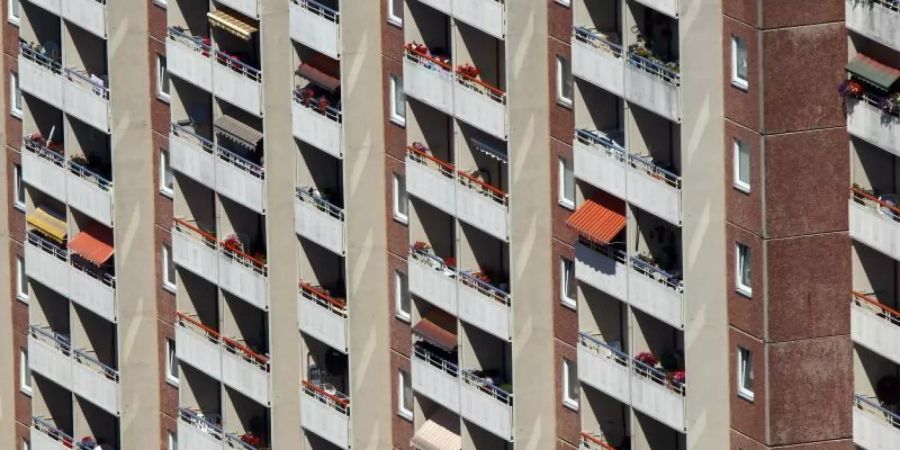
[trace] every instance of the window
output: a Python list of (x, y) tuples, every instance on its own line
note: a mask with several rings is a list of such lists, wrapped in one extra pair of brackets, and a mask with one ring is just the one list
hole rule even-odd
[(172, 260), (171, 249), (170, 245), (164, 244), (163, 243), (161, 252), (162, 254), (162, 259), (163, 287), (168, 290), (173, 291), (176, 289), (176, 273), (174, 263)]
[(744, 90), (748, 89), (749, 85), (748, 78), (748, 54), (745, 40), (736, 36), (732, 36), (731, 41), (731, 66), (732, 78), (731, 82), (734, 86)]
[(165, 56), (157, 55), (156, 61), (157, 69), (156, 77), (157, 97), (160, 99), (169, 103), (170, 97), (170, 81), (167, 69), (167, 61)]
[(20, 0), (8, 0), (8, 22), (15, 25), (19, 25), (20, 21)]
[(10, 114), (21, 119), (23, 113), (22, 98), (21, 91), (19, 85), (19, 78), (17, 72), (10, 72)]
[(30, 450), (30, 442), (26, 440), (23, 440), (22, 443), (22, 450)]
[(393, 174), (393, 215), (396, 220), (403, 223), (408, 223), (408, 198), (405, 181), (405, 177), (401, 175)]
[(178, 363), (176, 355), (176, 344), (174, 340), (166, 338), (166, 360), (165, 364), (166, 374), (166, 381), (176, 386), (179, 384), (179, 380)]
[(166, 8), (167, 6), (167, 0), (153, 0), (154, 4), (155, 4), (163, 8)]
[(560, 271), (560, 276), (561, 290), (560, 294), (562, 304), (570, 308), (575, 309), (576, 307), (576, 284), (574, 270), (574, 265), (573, 261), (566, 258), (561, 258)]
[(397, 401), (398, 415), (412, 421), (413, 415), (413, 395), (410, 378), (407, 372), (401, 369), (398, 369), (398, 388), (397, 393), (398, 397)]
[(738, 385), (738, 395), (750, 401), (754, 400), (753, 385), (752, 360), (752, 354), (749, 350), (739, 347), (738, 346), (737, 369), (738, 377), (737, 381)]
[(560, 156), (558, 166), (559, 188), (559, 204), (569, 209), (574, 209), (575, 203), (574, 175), (572, 165), (567, 159)]
[(579, 404), (579, 396), (577, 376), (577, 367), (575, 362), (565, 358), (562, 358), (563, 404), (568, 407), (573, 409), (577, 409)]
[(570, 7), (571, 5), (571, 0), (555, 0), (557, 4), (559, 4), (566, 7)]
[(398, 26), (402, 26), (403, 22), (403, 0), (388, 0), (388, 22)]
[(410, 302), (410, 298), (408, 290), (408, 285), (406, 275), (398, 271), (395, 271), (394, 276), (395, 303), (396, 313), (396, 317), (407, 322), (411, 322)]
[(27, 395), (32, 395), (32, 379), (31, 370), (29, 364), (27, 349), (23, 348), (20, 348), (19, 369), (19, 384), (21, 392)]
[(18, 164), (13, 164), (13, 172), (14, 206), (18, 209), (24, 211), (25, 209), (25, 192), (22, 175), (22, 167)]
[(572, 99), (573, 81), (570, 61), (565, 57), (557, 55), (556, 62), (556, 92), (557, 102), (566, 107), (571, 107), (573, 103)]
[(167, 450), (176, 450), (178, 449), (178, 445), (177, 436), (172, 432), (168, 432), (167, 435)]
[(751, 251), (749, 247), (741, 243), (736, 243), (736, 287), (737, 291), (747, 296), (752, 295), (751, 278)]
[(744, 142), (737, 139), (733, 140), (733, 184), (735, 188), (744, 192), (749, 193), (751, 189), (750, 182), (750, 157), (749, 150)]
[(25, 270), (25, 260), (21, 257), (16, 257), (16, 280), (15, 278), (16, 285), (16, 296), (20, 301), (27, 302), (29, 297), (29, 294), (27, 276)]
[(170, 164), (168, 151), (160, 150), (159, 155), (160, 155), (159, 172), (159, 180), (160, 192), (169, 197), (174, 197), (173, 172)]
[(390, 113), (392, 121), (401, 126), (405, 126), (405, 117), (406, 113), (405, 109), (405, 95), (403, 91), (403, 83), (402, 78), (395, 75), (390, 75), (390, 90), (391, 106)]

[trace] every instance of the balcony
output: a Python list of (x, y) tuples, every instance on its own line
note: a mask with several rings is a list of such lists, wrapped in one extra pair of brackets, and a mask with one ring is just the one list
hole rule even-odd
[(404, 85), (404, 93), (449, 115), (453, 115), (453, 83), (454, 75), (449, 64), (429, 54), (423, 50), (416, 50), (422, 47), (409, 44), (405, 47), (403, 67)]
[(171, 159), (170, 163), (173, 169), (181, 173), (211, 189), (215, 189), (215, 159), (216, 147), (213, 142), (200, 136), (187, 126), (172, 123), (169, 140)]
[(850, 134), (895, 155), (900, 157), (900, 116), (886, 113), (878, 105), (879, 100), (865, 95), (858, 99), (850, 98), (845, 99), (847, 115), (847, 129)]
[(83, 29), (103, 39), (107, 38), (107, 25), (106, 0), (63, 0), (61, 4), (62, 17), (68, 21), (77, 25)]
[(410, 146), (407, 150), (406, 165), (406, 176), (407, 190), (410, 194), (451, 215), (456, 215), (456, 180), (456, 170), (454, 166), (431, 156)]
[(613, 447), (605, 441), (601, 433), (594, 433), (582, 432), (580, 439), (580, 450), (617, 450)]
[(172, 234), (173, 263), (201, 277), (214, 284), (218, 284), (218, 246), (216, 238), (212, 235), (181, 219), (175, 218)]
[(637, 2), (676, 19), (679, 17), (679, 0), (637, 0)]
[(30, 439), (30, 449), (37, 450), (71, 450), (75, 441), (72, 436), (57, 428), (51, 419), (42, 417), (33, 417), (31, 426)]
[(460, 400), (461, 406), (461, 415), (466, 419), (482, 428), (503, 439), (512, 442), (513, 438), (512, 432), (513, 428), (513, 394), (476, 375), (471, 371), (462, 371)]
[(578, 361), (578, 379), (584, 383), (624, 403), (630, 403), (630, 372), (629, 368), (630, 358), (618, 348), (600, 340), (598, 336), (582, 331), (579, 335), (579, 339), (577, 351)]
[(476, 274), (465, 271), (459, 271), (457, 279), (458, 283), (458, 312), (459, 318), (505, 341), (511, 340), (511, 297), (509, 293), (478, 278)]
[(340, 110), (331, 106), (319, 107), (316, 103), (303, 101), (298, 90), (294, 91), (292, 107), (293, 136), (339, 159), (343, 157), (342, 140), (342, 114)]
[(423, 0), (419, 3), (422, 3), (440, 11), (447, 15), (452, 15), (451, 0)]
[(339, 59), (341, 47), (340, 24), (340, 12), (332, 9), (313, 0), (291, 0), (290, 7), (290, 35), (293, 40), (326, 55), (334, 59)]
[[(21, 90), (42, 100), (58, 109), (63, 109), (64, 103), (62, 66), (57, 59), (58, 55), (48, 55), (46, 49), (37, 45), (21, 42), (18, 60), (19, 80)], [(58, 10), (59, 4), (58, 0), (54, 0)]]
[(627, 190), (629, 202), (676, 226), (680, 226), (682, 211), (681, 180), (680, 176), (662, 167), (649, 156), (635, 155), (628, 155), (629, 165), (627, 173)]
[(223, 289), (242, 299), (261, 310), (268, 310), (268, 281), (267, 266), (265, 262), (256, 257), (248, 255), (239, 249), (224, 242), (220, 247), (218, 268), (219, 278), (219, 286)]
[(900, 51), (900, 4), (895, 0), (873, 0), (869, 1), (845, 0), (846, 25), (848, 29)]
[(29, 325), (28, 347), (29, 363), (31, 370), (43, 376), (66, 389), (71, 389), (73, 376), (71, 355), (72, 351), (68, 337), (54, 332), (47, 327), (40, 327), (36, 325)]
[(233, 57), (217, 51), (216, 56), (216, 62), (213, 66), (213, 84), (216, 97), (224, 100), (252, 114), (262, 117), (261, 71), (246, 64)]
[(627, 182), (628, 156), (624, 147), (618, 143), (623, 141), (624, 136), (622, 132), (605, 132), (577, 128), (574, 145), (574, 174), (577, 178), (618, 197), (623, 199), (627, 198)]
[(861, 189), (853, 187), (850, 191), (849, 210), (849, 230), (851, 238), (868, 246), (896, 260), (900, 260), (900, 209)]
[(216, 147), (215, 169), (216, 191), (220, 194), (260, 214), (265, 214), (266, 197), (265, 192), (265, 172), (263, 167), (232, 152), (222, 147)]
[(630, 383), (632, 407), (640, 411), (681, 433), (685, 432), (685, 383), (674, 380), (658, 369), (651, 367), (636, 359), (631, 359), (631, 378)]
[(344, 237), (344, 210), (329, 202), (315, 191), (308, 188), (297, 188), (294, 206), (295, 230), (297, 234), (339, 255), (344, 255), (345, 250)]
[(460, 414), (460, 393), (459, 370), (457, 365), (438, 356), (421, 346), (413, 346), (412, 352), (414, 356), (411, 360), (412, 380), (412, 389), (419, 393), (442, 405), (455, 413)]
[(72, 301), (113, 323), (117, 321), (115, 275), (85, 264), (70, 261), (69, 270), (69, 296)]
[(350, 445), (349, 437), (349, 429), (350, 399), (330, 385), (317, 385), (303, 380), (300, 405), (303, 428), (323, 438), (342, 449), (349, 449)]
[(298, 299), (298, 319), (300, 331), (318, 340), (343, 353), (347, 353), (347, 334), (348, 326), (346, 301), (332, 297), (326, 292), (320, 288), (301, 282), (299, 286)]
[(24, 138), (21, 155), (22, 175), (23, 181), (29, 185), (38, 189), (63, 203), (66, 203), (66, 161), (61, 150), (48, 148), (45, 141), (37, 132)]
[(70, 160), (68, 165), (69, 169), (66, 177), (67, 197), (69, 205), (97, 221), (110, 227), (113, 226), (114, 208), (112, 191), (113, 187), (112, 182), (80, 163)]
[(475, 175), (462, 171), (457, 171), (456, 214), (459, 219), (505, 242), (509, 239), (508, 230), (508, 221), (509, 211), (508, 201), (509, 197), (507, 193), (488, 184), (476, 177), (477, 171)]
[(408, 264), (409, 276), (408, 274), (410, 292), (449, 313), (456, 315), (458, 310), (456, 282), (457, 274), (455, 268), (449, 266), (441, 259), (428, 250), (418, 250), (414, 248), (410, 248)]
[(82, 71), (66, 68), (64, 86), (64, 101), (66, 113), (72, 115), (86, 124), (106, 133), (110, 133), (109, 94), (108, 83), (96, 76)]
[(896, 448), (896, 444), (900, 441), (900, 416), (882, 407), (876, 398), (856, 395), (854, 399), (853, 418), (853, 441), (858, 447), (870, 450), (890, 450)]
[(176, 347), (176, 355), (179, 360), (188, 364), (215, 379), (221, 380), (221, 341), (219, 333), (203, 324), (194, 318), (179, 312), (176, 317), (176, 324), (175, 329), (177, 346)]
[(683, 329), (683, 306), (684, 302), (682, 281), (678, 276), (669, 273), (636, 257), (631, 257), (629, 265), (630, 269), (628, 279), (628, 302), (633, 306), (658, 319), (678, 329)]
[(248, 17), (258, 20), (260, 19), (260, 11), (259, 0), (222, 0), (222, 4)]
[(501, 40), (505, 38), (505, 2), (502, 0), (452, 0), (451, 4), (453, 16), (457, 19), (474, 27)]
[(882, 304), (875, 298), (854, 291), (851, 296), (851, 337), (854, 342), (867, 348), (900, 365), (900, 312)]
[(183, 31), (169, 26), (166, 44), (167, 70), (172, 74), (208, 92), (213, 92), (212, 57), (213, 51), (208, 43), (204, 43), (203, 38), (189, 35)]
[(25, 249), (26, 275), (36, 281), (64, 296), (69, 297), (69, 274), (68, 253), (65, 248), (34, 232), (27, 232)]
[(624, 97), (625, 91), (623, 50), (621, 45), (614, 42), (607, 36), (597, 30), (579, 26), (574, 26), (571, 44), (572, 48), (572, 74), (613, 94)]
[(231, 338), (221, 336), (222, 351), (221, 355), (222, 379), (223, 383), (262, 405), (267, 407), (270, 403), (269, 386), (269, 358), (252, 350), (243, 343)]
[[(476, 78), (457, 71), (455, 78), (454, 97), (454, 113), (457, 118), (468, 124), (502, 140), (507, 139), (506, 93)], [(477, 3), (495, 3), (495, 0), (471, 0)], [(455, 5), (461, 0), (456, 0)]]
[(628, 59), (625, 72), (625, 94), (627, 100), (674, 122), (681, 122), (680, 87), (680, 76), (678, 70), (651, 59), (640, 56), (632, 52), (627, 55)]
[(29, 0), (29, 3), (33, 4), (49, 12), (59, 16), (61, 11), (61, 0)]
[(177, 434), (180, 448), (195, 450), (222, 450), (224, 447), (225, 434), (220, 426), (210, 421), (202, 414), (196, 411), (186, 408), (180, 408), (177, 430)]
[(578, 280), (587, 284), (622, 301), (627, 301), (628, 279), (628, 257), (623, 251), (607, 246), (596, 245), (586, 240), (578, 240), (575, 245), (575, 275)]
[(72, 391), (78, 395), (115, 416), (119, 415), (119, 375), (118, 371), (104, 364), (83, 350), (75, 350), (73, 354), (72, 375)]

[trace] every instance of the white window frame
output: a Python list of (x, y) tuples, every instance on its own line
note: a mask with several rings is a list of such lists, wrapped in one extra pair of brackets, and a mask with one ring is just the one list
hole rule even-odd
[[(396, 124), (405, 127), (406, 119), (405, 96), (403, 92), (403, 81), (401, 77), (397, 75), (390, 75), (389, 85), (390, 101), (390, 120)], [(404, 109), (401, 114), (397, 107), (399, 101), (404, 102)]]
[(17, 255), (15, 265), (16, 271), (15, 275), (16, 289), (16, 298), (24, 303), (28, 303), (29, 299), (28, 281), (25, 269), (25, 262), (23, 258)]
[(29, 440), (23, 439), (22, 442), (22, 450), (29, 450), (31, 449)]
[(177, 436), (175, 433), (171, 432), (167, 432), (167, 449), (170, 450), (176, 450), (178, 449), (178, 445)]
[[(408, 193), (406, 189), (405, 176), (394, 173), (392, 178), (393, 204), (393, 216), (395, 220), (404, 224), (408, 224)], [(404, 207), (401, 209), (401, 204)]]
[[(568, 209), (573, 210), (575, 209), (575, 192), (574, 169), (575, 168), (567, 169), (567, 167), (571, 167), (569, 160), (561, 156), (558, 159), (558, 201), (560, 205)], [(570, 174), (572, 187), (571, 198), (567, 198), (566, 187), (567, 172)]]
[(7, 19), (9, 23), (18, 26), (20, 25), (21, 13), (21, 5), (19, 0), (8, 0), (8, 4)]
[(21, 119), (23, 116), (23, 107), (22, 103), (23, 101), (19, 84), (19, 76), (17, 72), (10, 71), (10, 114)]
[(567, 7), (571, 7), (571, 0), (555, 0), (556, 3), (562, 6)]
[(162, 283), (163, 288), (174, 293), (177, 289), (177, 275), (175, 280), (169, 279), (169, 266), (172, 265), (174, 270), (174, 263), (172, 259), (172, 252), (171, 245), (163, 243), (161, 247)]
[[(174, 198), (174, 175), (171, 168), (170, 161), (170, 156), (168, 151), (160, 149), (159, 153), (160, 157), (159, 162), (159, 187), (160, 193), (170, 198)], [(167, 178), (171, 178), (173, 182), (173, 186), (167, 186)]]
[(166, 337), (165, 342), (165, 376), (166, 382), (176, 387), (180, 385), (180, 379), (178, 373), (178, 360), (176, 354), (176, 347), (177, 343), (172, 339)]
[[(579, 407), (579, 399), (577, 393), (577, 369), (576, 362), (566, 358), (562, 358), (561, 368), (562, 372), (562, 391), (563, 405), (573, 410), (577, 411)], [(574, 390), (576, 392), (576, 396), (570, 396), (570, 392)]]
[(402, 5), (403, 0), (387, 0), (387, 21), (392, 24), (398, 26), (403, 26), (403, 19), (402, 14), (398, 16), (394, 14), (394, 8), (398, 1)]
[[(749, 350), (739, 346), (737, 349), (737, 394), (741, 397), (752, 402), (754, 399), (754, 393), (752, 389), (753, 375), (752, 353)], [(745, 371), (750, 384), (749, 387), (745, 385), (744, 380)]]
[(569, 285), (570, 273), (574, 284), (575, 282), (574, 274), (575, 266), (574, 261), (564, 257), (560, 257), (560, 293), (561, 303), (568, 308), (575, 310), (577, 307), (577, 293), (575, 297), (569, 297), (568, 292), (570, 288), (574, 291), (575, 287)]
[[(570, 109), (573, 105), (574, 79), (572, 73), (571, 63), (570, 59), (562, 55), (556, 55), (556, 97), (557, 103)], [(570, 95), (566, 96), (567, 87)], [(568, 76), (565, 75), (568, 71)]]
[(157, 98), (167, 103), (170, 103), (170, 92), (166, 92), (164, 86), (169, 90), (171, 90), (171, 80), (167, 68), (167, 61), (164, 55), (156, 54), (156, 92)]
[(19, 348), (19, 388), (22, 393), (26, 395), (31, 396), (33, 392), (32, 383), (32, 376), (29, 364), (29, 358), (27, 348)]
[(411, 322), (411, 307), (407, 279), (406, 275), (399, 271), (395, 271), (394, 274), (395, 316), (399, 319), (406, 322)]
[(13, 195), (14, 207), (24, 212), (26, 208), (25, 199), (25, 191), (22, 174), (22, 167), (18, 164), (13, 164), (13, 188), (14, 190)]
[[(402, 369), (398, 369), (397, 376), (397, 407), (398, 415), (408, 420), (413, 420), (413, 412), (411, 408), (406, 408), (406, 394), (408, 390), (410, 396), (412, 396), (411, 379), (408, 373)], [(406, 387), (407, 382), (410, 386), (407, 391)], [(410, 403), (413, 404), (413, 399), (410, 397)]]
[(738, 69), (739, 65), (739, 56), (742, 52), (745, 59), (744, 63), (747, 65), (749, 73), (749, 55), (747, 47), (746, 40), (737, 36), (731, 35), (731, 84), (736, 87), (743, 90), (748, 90), (749, 86), (749, 80), (746, 78), (741, 76)]
[[(735, 289), (740, 293), (748, 297), (752, 296), (752, 251), (749, 246), (740, 242), (735, 242)], [(744, 264), (749, 264), (748, 270), (750, 271), (749, 283), (745, 283), (743, 279), (743, 274)], [(746, 257), (744, 257), (744, 253), (746, 253)]]
[(153, 0), (153, 3), (163, 8), (167, 8), (167, 0)]
[[(733, 187), (743, 192), (747, 193), (751, 192), (750, 178), (751, 174), (750, 157), (749, 149), (745, 143), (738, 139), (733, 139)], [(748, 179), (746, 181), (741, 179), (741, 154), (744, 153), (747, 155), (747, 175)]]

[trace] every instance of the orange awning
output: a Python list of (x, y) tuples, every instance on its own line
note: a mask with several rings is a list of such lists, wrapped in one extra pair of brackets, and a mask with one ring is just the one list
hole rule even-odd
[(580, 208), (570, 216), (566, 223), (583, 238), (599, 244), (608, 244), (617, 236), (626, 225), (625, 208), (624, 201), (610, 195), (601, 195), (591, 199), (586, 199)]
[(454, 317), (436, 308), (429, 311), (421, 319), (412, 329), (413, 332), (432, 344), (437, 346), (446, 351), (452, 352), (457, 346), (456, 323)]
[(107, 262), (112, 256), (114, 252), (112, 230), (98, 223), (95, 222), (88, 225), (69, 242), (68, 246), (70, 250), (96, 265), (100, 266)]

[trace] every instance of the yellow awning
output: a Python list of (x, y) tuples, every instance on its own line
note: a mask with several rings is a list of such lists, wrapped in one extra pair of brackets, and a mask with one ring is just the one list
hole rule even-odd
[(221, 10), (207, 12), (207, 16), (211, 25), (230, 33), (244, 40), (250, 40), (252, 34), (258, 31), (257, 28)]
[(67, 234), (67, 225), (65, 221), (57, 217), (57, 214), (49, 212), (41, 207), (39, 207), (26, 217), (27, 223), (41, 232), (51, 239), (61, 244), (66, 240)]

